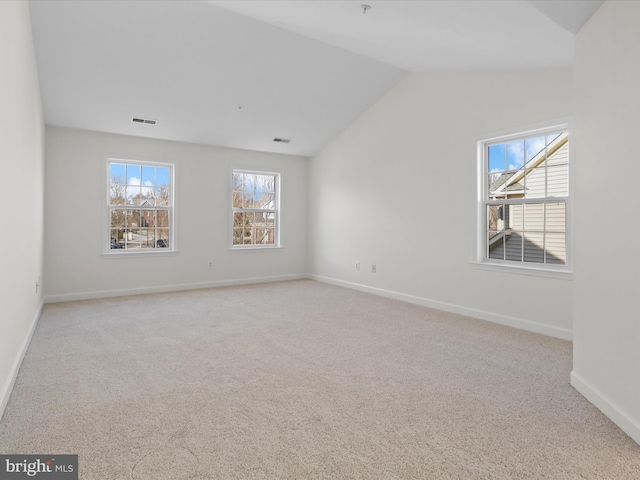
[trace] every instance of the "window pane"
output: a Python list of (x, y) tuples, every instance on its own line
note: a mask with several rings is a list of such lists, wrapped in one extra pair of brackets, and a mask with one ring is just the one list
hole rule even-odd
[(157, 206), (158, 204), (158, 199), (157, 201), (158, 194), (157, 189), (150, 189), (146, 195), (145, 194), (145, 199), (144, 206)]
[(547, 232), (565, 233), (566, 229), (566, 208), (564, 203), (550, 203), (546, 205), (545, 213), (546, 215), (546, 222), (545, 226)]
[(552, 165), (547, 168), (547, 196), (551, 197), (568, 196), (568, 165)]
[(500, 144), (498, 145), (493, 145), (488, 147), (488, 155), (489, 159), (488, 164), (489, 173), (501, 172), (506, 170), (506, 165), (505, 144)]
[(493, 236), (487, 236), (488, 253), (488, 257), (492, 259), (496, 259), (503, 260), (505, 251), (504, 248), (504, 243), (505, 239), (504, 232), (497, 234), (497, 232), (493, 232)]
[(141, 227), (145, 228), (149, 227), (153, 227), (155, 225), (154, 212), (153, 210), (141, 210), (140, 228)]
[(142, 170), (141, 185), (147, 187), (153, 187), (155, 184), (155, 167), (151, 166), (142, 166)]
[(155, 243), (155, 248), (170, 248), (169, 229), (164, 229), (158, 228), (156, 232)]
[(234, 227), (243, 227), (245, 224), (245, 213), (241, 212), (237, 212), (235, 213), (234, 214), (234, 219), (233, 223)]
[(524, 164), (524, 143), (523, 139), (518, 141), (514, 141), (507, 144), (507, 170), (516, 170), (521, 168)]
[(242, 200), (242, 192), (236, 191), (235, 190), (232, 194), (232, 208), (242, 208), (243, 205)]
[(553, 165), (568, 164), (569, 158), (569, 151), (568, 142), (563, 145), (551, 153), (547, 159), (547, 165)]
[(525, 198), (544, 198), (546, 194), (546, 170), (544, 162), (534, 168), (526, 170), (526, 175), (524, 179), (525, 185)]
[(137, 165), (127, 164), (126, 167), (126, 183), (129, 185), (140, 185), (141, 175), (141, 166)]
[(242, 242), (243, 245), (253, 245), (253, 213), (245, 213), (242, 218), (243, 218)]
[(566, 264), (566, 237), (564, 233), (546, 233), (545, 237), (546, 257), (546, 263), (551, 264)]
[(265, 193), (274, 192), (275, 190), (275, 177), (272, 175), (256, 175), (256, 187), (258, 195)]
[(110, 246), (111, 249), (117, 249), (124, 248), (125, 229), (110, 229), (110, 235), (111, 239)]
[(125, 205), (125, 186), (118, 184), (111, 184), (110, 189), (110, 205)]
[(156, 206), (163, 206), (165, 207), (170, 206), (171, 202), (170, 193), (170, 187), (166, 186), (155, 189), (154, 196), (155, 196)]
[(275, 208), (275, 193), (264, 193), (258, 197), (254, 203), (255, 208), (267, 209), (271, 210)]
[(505, 227), (505, 260), (518, 261), (518, 262), (522, 261), (523, 241), (523, 224), (524, 218), (523, 205), (506, 205), (508, 221), (508, 223)]
[(243, 174), (237, 173), (233, 173), (232, 178), (232, 190), (242, 192), (243, 190)]
[(252, 240), (254, 244), (259, 245), (274, 244), (274, 238), (275, 216), (276, 215), (256, 212), (253, 214), (252, 233)]
[(498, 230), (502, 230), (503, 228), (504, 207), (500, 205), (488, 205), (487, 208), (487, 228), (489, 232), (489, 238), (491, 238), (496, 234)]
[(242, 245), (247, 243), (246, 239), (251, 237), (251, 233), (252, 213), (236, 212), (238, 213), (234, 213), (234, 244)]
[(139, 236), (140, 248), (154, 248), (154, 230), (147, 228), (141, 228), (138, 232)]
[(159, 210), (157, 211), (156, 212), (156, 223), (157, 227), (162, 228), (168, 228), (169, 226), (169, 211), (165, 210)]
[(141, 186), (141, 204), (146, 202), (148, 204), (153, 205), (154, 201), (153, 200), (155, 193), (154, 188), (150, 186)]
[(524, 239), (524, 262), (543, 263), (544, 261), (544, 233), (540, 231), (531, 232), (526, 232)]
[(143, 187), (142, 195), (140, 199), (140, 206), (145, 207), (151, 207), (155, 206), (155, 201), (153, 189), (148, 189), (150, 188)]
[(253, 208), (253, 201), (254, 195), (256, 191), (256, 186), (255, 175), (251, 174), (243, 174), (243, 208)]
[(256, 243), (257, 234), (256, 231), (256, 223), (255, 219), (256, 215), (260, 214), (250, 213), (246, 213), (245, 216), (246, 221), (244, 234), (245, 236), (244, 240), (244, 244), (250, 244), (252, 245)]
[(275, 213), (269, 213), (265, 215), (265, 223), (267, 226), (272, 228), (275, 227), (275, 223), (276, 215)]
[(524, 204), (523, 232), (523, 250), (525, 262), (544, 263), (544, 220), (545, 204)]
[(110, 189), (109, 193), (110, 199), (110, 204), (121, 205), (125, 203), (125, 166), (120, 164), (110, 164)]
[(125, 224), (125, 210), (119, 209), (111, 210), (111, 220), (110, 224), (111, 228), (124, 228)]
[(541, 153), (544, 155), (545, 143), (545, 136), (530, 138), (525, 140), (525, 156), (526, 162), (528, 162)]
[(129, 249), (134, 249), (132, 248), (140, 249), (140, 237), (138, 228), (127, 228), (125, 232), (125, 236), (124, 241), (125, 243), (124, 248)]
[(126, 216), (126, 226), (129, 227), (139, 227), (140, 225), (140, 215), (141, 211), (136, 209), (132, 210), (128, 210)]
[(487, 208), (487, 236), (488, 254), (489, 258), (500, 259), (500, 260), (504, 259), (505, 225), (506, 214), (507, 210), (505, 205), (489, 205)]
[(523, 230), (527, 236), (530, 232), (540, 232), (544, 231), (544, 204), (528, 204), (524, 205), (524, 209)]
[(522, 248), (523, 238), (521, 232), (512, 231), (510, 232), (505, 232), (505, 251), (506, 249), (505, 258), (507, 260), (521, 262), (522, 260)]
[(514, 230), (518, 232), (522, 232), (523, 228), (523, 205), (509, 205), (506, 207), (508, 210), (509, 224), (504, 228), (509, 228)]
[(547, 135), (547, 145), (550, 145), (563, 134), (561, 133), (555, 133), (553, 134)]
[(242, 245), (243, 243), (243, 228), (241, 227), (234, 227), (233, 230), (233, 245)]
[(166, 167), (156, 167), (155, 171), (156, 175), (155, 186), (160, 187), (164, 186), (168, 187), (171, 185), (170, 178), (170, 168)]
[(248, 209), (249, 209), (253, 208), (253, 196), (252, 194), (245, 191), (243, 194), (243, 203), (242, 207)]
[(140, 187), (138, 186), (127, 186), (125, 192), (126, 190), (126, 204), (131, 205), (135, 205), (139, 204), (140, 198)]
[(255, 231), (256, 233), (255, 243), (263, 245), (269, 245), (274, 243), (274, 228), (256, 227)]
[(125, 184), (126, 175), (125, 164), (111, 163), (109, 167), (109, 171), (110, 179), (111, 183)]
[(505, 198), (506, 196), (504, 188), (505, 188), (505, 183), (510, 176), (510, 174), (504, 173), (490, 173), (488, 178), (489, 192), (489, 199)]

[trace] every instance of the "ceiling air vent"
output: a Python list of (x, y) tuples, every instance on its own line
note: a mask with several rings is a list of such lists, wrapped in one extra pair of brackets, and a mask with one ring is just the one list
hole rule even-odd
[(154, 125), (158, 122), (156, 120), (146, 119), (145, 119), (138, 117), (132, 117), (131, 121), (134, 123), (140, 123), (152, 125)]
[(290, 139), (280, 138), (274, 138), (273, 140), (274, 142), (285, 143), (290, 143), (291, 140)]

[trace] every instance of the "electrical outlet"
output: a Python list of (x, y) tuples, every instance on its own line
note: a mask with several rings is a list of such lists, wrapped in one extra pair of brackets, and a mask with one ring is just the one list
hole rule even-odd
[(371, 268), (371, 272), (374, 273), (376, 273), (377, 269), (375, 264), (373, 264)]
[(211, 259), (208, 263), (208, 268), (211, 269), (213, 268), (213, 262)]
[(355, 270), (358, 271), (360, 270), (360, 263), (361, 262), (357, 261), (355, 263)]

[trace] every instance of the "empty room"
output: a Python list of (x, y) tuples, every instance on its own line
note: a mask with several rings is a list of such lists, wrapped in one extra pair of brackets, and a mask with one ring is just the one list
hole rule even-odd
[(640, 111), (640, 2), (623, 0), (235, 1), (8, 0), (0, 2), (0, 161), (3, 169), (0, 292), (0, 478), (122, 479), (640, 479), (640, 349), (637, 173)]

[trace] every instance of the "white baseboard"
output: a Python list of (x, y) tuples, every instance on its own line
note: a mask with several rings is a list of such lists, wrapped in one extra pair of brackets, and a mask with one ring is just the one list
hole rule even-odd
[(45, 303), (51, 303), (123, 296), (209, 288), (306, 279), (310, 279), (339, 286), (399, 300), (428, 307), (489, 321), (503, 325), (567, 340), (572, 340), (572, 334), (571, 330), (538, 323), (513, 317), (447, 303), (416, 296), (317, 275), (299, 274), (236, 279), (206, 282), (125, 289), (81, 292), (69, 294), (47, 295), (44, 299)]
[(399, 300), (419, 305), (472, 317), (515, 328), (566, 340), (572, 340), (572, 331), (569, 329), (547, 325), (518, 318), (471, 308), (411, 295), (331, 278), (317, 275), (309, 275), (308, 278), (322, 282), (353, 289), (369, 293)]
[(288, 275), (248, 278), (181, 284), (125, 289), (81, 292), (69, 294), (51, 295), (47, 295), (44, 299), (45, 303), (52, 303), (114, 297), (168, 292), (211, 288), (220, 287), (286, 281), (305, 279), (309, 278), (307, 274), (293, 274)]
[(44, 302), (49, 303), (146, 294), (220, 287), (305, 279), (309, 279), (399, 300), (419, 305), (472, 317), (511, 327), (542, 334), (566, 340), (572, 340), (572, 331), (568, 329), (552, 326), (508, 316), (411, 295), (331, 278), (317, 275), (299, 274), (236, 279), (205, 282), (125, 289), (81, 292), (69, 294), (51, 295), (45, 296)]
[(31, 322), (31, 324), (27, 333), (21, 344), (10, 371), (9, 376), (6, 380), (0, 392), (0, 419), (2, 418), (14, 385), (23, 360), (25, 356), (36, 327), (38, 322), (45, 302), (41, 302)]
[(573, 370), (571, 373), (571, 385), (590, 402), (594, 405), (606, 416), (610, 419), (637, 443), (640, 444), (640, 421), (635, 419), (604, 394)]

